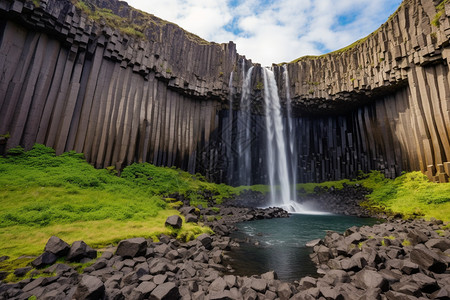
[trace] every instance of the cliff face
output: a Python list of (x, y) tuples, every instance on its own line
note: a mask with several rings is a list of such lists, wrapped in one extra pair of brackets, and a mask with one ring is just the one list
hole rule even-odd
[[(206, 42), (175, 25), (133, 9), (122, 1), (86, 0), (89, 11), (79, 10), (68, 0), (0, 0), (0, 133), (9, 137), (2, 139), (4, 149), (21, 145), (28, 148), (37, 142), (53, 147), (60, 153), (71, 150), (85, 153), (88, 160), (97, 167), (115, 166), (120, 168), (135, 161), (147, 161), (158, 165), (177, 166), (192, 172), (201, 171), (220, 181), (227, 181), (227, 158), (237, 154), (227, 151), (225, 140), (236, 125), (228, 127), (228, 104), (230, 76), (233, 72), (234, 103), (238, 103), (242, 84), (242, 69), (247, 69), (253, 64), (237, 53), (234, 43), (220, 44)], [(445, 5), (438, 27), (430, 24), (437, 14), (437, 0), (405, 0), (397, 12), (376, 32), (348, 49), (320, 57), (300, 59), (287, 65), (290, 81), (289, 86), (294, 105), (299, 168), (302, 181), (319, 181), (353, 176), (360, 170), (378, 169), (390, 176), (398, 175), (403, 170), (426, 170), (432, 179), (436, 179), (433, 168), (440, 168), (441, 180), (445, 180), (444, 168), (449, 171), (450, 149), (450, 84), (448, 63), (450, 52), (450, 4)], [(256, 107), (261, 106), (261, 73), (258, 65), (253, 76), (253, 101)], [(111, 29), (110, 14), (120, 16), (119, 22), (135, 22), (131, 30)], [(251, 145), (255, 150), (254, 164), (258, 165), (265, 155), (260, 140), (254, 138)], [(280, 96), (284, 102), (286, 93), (281, 67), (274, 66)], [(264, 119), (254, 114), (255, 138), (264, 127)], [(261, 169), (256, 181), (264, 181), (264, 168)], [(135, 29), (143, 33), (133, 35)]]
[[(145, 29), (146, 39), (140, 39), (114, 31), (100, 22), (94, 22), (67, 0), (41, 0), (38, 5), (30, 1), (18, 1), (0, 0), (1, 19), (0, 24), (0, 106), (1, 110), (0, 133), (10, 135), (6, 148), (22, 145), (29, 149), (34, 143), (42, 143), (55, 148), (58, 154), (70, 150), (86, 153), (88, 160), (98, 167), (115, 166), (119, 168), (134, 161), (150, 161), (159, 165), (176, 165), (195, 172), (196, 150), (202, 142), (207, 141), (214, 126), (217, 103), (228, 96), (228, 82), (221, 80), (224, 73), (230, 73), (239, 59), (233, 43), (219, 45), (203, 41), (175, 25), (150, 16)], [(102, 1), (121, 14), (135, 18), (140, 15), (121, 1)]]

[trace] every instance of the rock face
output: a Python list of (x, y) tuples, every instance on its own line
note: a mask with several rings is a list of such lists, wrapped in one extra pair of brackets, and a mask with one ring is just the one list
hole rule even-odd
[[(143, 33), (145, 39), (123, 34), (107, 26), (104, 21), (94, 22), (68, 0), (41, 0), (36, 7), (35, 1), (13, 0), (0, 0), (0, 101), (0, 135), (10, 136), (0, 138), (0, 152), (20, 144), (28, 149), (36, 142), (55, 148), (58, 154), (70, 150), (84, 153), (88, 161), (99, 167), (114, 166), (119, 169), (136, 161), (183, 168), (193, 173), (199, 171), (218, 181), (225, 181), (227, 160), (232, 154), (224, 141), (234, 127), (229, 127), (229, 112), (222, 109), (229, 107), (229, 82), (236, 92), (231, 97), (235, 109), (239, 109), (243, 69), (248, 69), (252, 63), (236, 53), (236, 45), (209, 43), (175, 25), (137, 11), (121, 1), (85, 0), (94, 9), (94, 5), (111, 10), (126, 21), (133, 20)], [(431, 180), (445, 182), (450, 174), (450, 144), (449, 71), (450, 3), (445, 5), (437, 26), (430, 24), (437, 14), (437, 0), (405, 0), (397, 12), (378, 30), (349, 49), (319, 57), (308, 57), (286, 65), (290, 80), (288, 86), (295, 112), (294, 129), (298, 148), (299, 181), (323, 181), (355, 176), (359, 170), (380, 170), (390, 177), (398, 175), (404, 170), (422, 170)], [(257, 108), (252, 119), (255, 130), (251, 145), (255, 162), (266, 156), (260, 134), (265, 128), (265, 119), (256, 112), (262, 111), (261, 68), (257, 64), (252, 79), (252, 101)], [(286, 102), (286, 91), (281, 66), (274, 67), (282, 104)], [(263, 169), (255, 181), (264, 181)]]

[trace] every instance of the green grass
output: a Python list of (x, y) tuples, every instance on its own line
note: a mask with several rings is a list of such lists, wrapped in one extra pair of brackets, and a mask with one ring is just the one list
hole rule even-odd
[(219, 203), (225, 196), (229, 197), (233, 191), (231, 187), (206, 182), (201, 178), (174, 168), (160, 168), (147, 164), (134, 164), (124, 169), (120, 177), (105, 169), (97, 170), (87, 163), (81, 154), (70, 152), (57, 156), (53, 149), (40, 145), (35, 145), (32, 150), (25, 152), (20, 148), (11, 149), (7, 157), (0, 157), (0, 232), (0, 256), (7, 255), (14, 259), (22, 255), (37, 255), (41, 253), (49, 237), (55, 234), (69, 243), (78, 240), (83, 240), (90, 245), (97, 248), (116, 243), (122, 239), (140, 236), (156, 238), (162, 233), (172, 235), (186, 241), (204, 232), (213, 233), (209, 228), (185, 223), (179, 231), (163, 226), (168, 215), (179, 214), (164, 199), (171, 193), (178, 193), (189, 197), (193, 193), (201, 201), (203, 191), (208, 190), (217, 195), (213, 199)]
[(325, 182), (318, 184), (310, 183), (297, 185), (297, 190), (301, 191), (301, 194), (313, 194), (316, 187), (334, 187), (337, 189), (342, 189), (343, 185), (354, 185), (358, 184), (364, 186), (372, 191), (362, 205), (374, 211), (382, 211), (391, 214), (400, 214), (407, 218), (422, 217), (426, 219), (434, 218), (446, 221), (450, 221), (450, 183), (436, 183), (430, 182), (426, 176), (420, 172), (410, 172), (402, 175), (395, 179), (387, 179), (379, 171), (373, 171), (368, 174), (361, 174), (360, 178), (356, 180), (346, 180)]
[(443, 14), (445, 14), (445, 6), (450, 0), (442, 0), (436, 7), (437, 12), (435, 16), (433, 18), (430, 23), (434, 26), (439, 28), (440, 26), (440, 19)]

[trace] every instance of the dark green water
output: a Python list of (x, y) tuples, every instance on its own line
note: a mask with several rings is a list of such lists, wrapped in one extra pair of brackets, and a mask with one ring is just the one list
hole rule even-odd
[[(377, 219), (359, 218), (346, 216), (330, 215), (312, 215), (294, 214), (289, 218), (262, 220), (240, 223), (236, 226), (240, 229), (232, 234), (232, 238), (236, 238), (240, 240), (245, 240), (249, 238), (253, 243), (241, 243), (240, 247), (229, 252), (228, 254), (231, 258), (228, 262), (233, 268), (236, 275), (248, 276), (262, 273), (273, 270), (278, 274), (279, 279), (287, 281), (291, 281), (298, 280), (305, 276), (316, 276), (316, 270), (315, 265), (311, 262), (309, 255), (313, 251), (305, 246), (306, 242), (319, 238), (323, 238), (328, 230), (330, 230), (342, 233), (348, 228), (355, 226), (373, 225), (379, 221)], [(259, 246), (252, 245), (256, 240), (259, 244)]]

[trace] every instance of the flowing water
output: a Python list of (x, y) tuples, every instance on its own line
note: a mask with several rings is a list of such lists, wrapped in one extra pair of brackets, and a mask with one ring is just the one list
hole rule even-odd
[(266, 117), (267, 149), (268, 153), (267, 162), (269, 177), (269, 183), (271, 187), (271, 206), (276, 206), (280, 207), (289, 203), (293, 200), (291, 193), (291, 177), (289, 176), (286, 145), (284, 129), (281, 113), (281, 108), (274, 73), (270, 70), (264, 67), (264, 98), (266, 110), (265, 117)]
[(240, 104), (240, 109), (238, 113), (237, 127), (238, 129), (238, 157), (239, 179), (239, 185), (251, 185), (251, 180), (252, 169), (251, 162), (251, 149), (248, 145), (251, 133), (251, 96), (251, 81), (253, 68), (255, 67), (251, 66), (245, 75), (245, 66), (243, 61), (243, 76), (244, 80), (243, 82), (241, 99)]
[[(313, 251), (305, 246), (306, 242), (319, 238), (323, 238), (328, 230), (342, 233), (348, 228), (354, 226), (373, 225), (379, 221), (375, 219), (333, 215), (316, 215), (294, 214), (289, 218), (270, 219), (239, 223), (237, 226), (239, 230), (233, 233), (231, 237), (240, 240), (250, 239), (252, 243), (241, 243), (240, 247), (229, 252), (230, 259), (228, 261), (235, 271), (234, 275), (249, 276), (264, 273), (273, 270), (278, 274), (279, 279), (287, 281), (294, 281), (306, 276), (316, 276), (316, 269), (309, 256)], [(256, 241), (260, 246), (252, 245)]]

